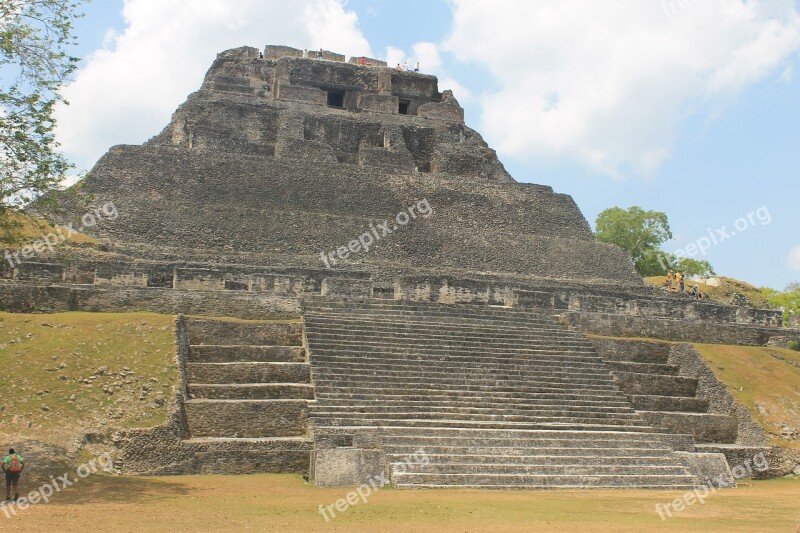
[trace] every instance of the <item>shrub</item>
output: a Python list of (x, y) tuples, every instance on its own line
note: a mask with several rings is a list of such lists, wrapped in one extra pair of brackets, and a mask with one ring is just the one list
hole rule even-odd
[(788, 348), (792, 350), (799, 351), (800, 351), (800, 341), (795, 340), (792, 340), (788, 341)]

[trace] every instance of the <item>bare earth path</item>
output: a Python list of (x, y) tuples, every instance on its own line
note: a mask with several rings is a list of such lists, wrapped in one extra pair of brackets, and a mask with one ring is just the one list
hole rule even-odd
[(350, 488), (317, 488), (305, 484), (300, 477), (287, 475), (257, 475), (249, 476), (206, 476), (155, 478), (90, 477), (54, 496), (50, 503), (34, 505), (10, 518), (0, 512), (0, 531), (90, 531), (94, 533), (110, 531), (148, 532), (215, 531), (269, 531), (444, 532), (575, 531), (608, 533), (622, 531), (756, 531), (797, 532), (800, 524), (800, 480), (785, 479), (752, 483), (710, 495), (703, 504), (697, 503), (663, 521), (655, 511), (655, 504), (667, 504), (684, 493), (653, 491), (495, 492), (457, 490), (445, 491), (400, 491), (384, 488), (354, 505), (328, 522), (319, 514), (319, 504), (329, 505), (348, 495)]

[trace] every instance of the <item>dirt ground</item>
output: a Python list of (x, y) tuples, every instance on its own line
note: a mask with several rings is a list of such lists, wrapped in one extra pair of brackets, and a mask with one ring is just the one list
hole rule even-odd
[[(672, 518), (664, 511), (664, 521), (656, 511), (656, 504), (663, 506), (684, 496), (684, 492), (621, 490), (555, 492), (439, 490), (400, 491), (385, 487), (361, 499), (352, 488), (317, 488), (292, 475), (198, 476), (155, 478), (126, 478), (92, 475), (56, 493), (49, 502), (0, 512), (0, 531), (81, 531), (102, 532), (263, 531), (288, 532), (327, 531), (380, 532), (446, 532), (577, 531), (586, 532), (699, 531), (800, 532), (800, 479), (785, 479), (742, 483), (739, 488), (717, 491), (679, 512), (670, 507)], [(326, 522), (318, 507), (331, 506)], [(334, 507), (341, 498), (340, 508), (349, 507), (342, 512)], [(351, 504), (345, 503), (351, 491)]]

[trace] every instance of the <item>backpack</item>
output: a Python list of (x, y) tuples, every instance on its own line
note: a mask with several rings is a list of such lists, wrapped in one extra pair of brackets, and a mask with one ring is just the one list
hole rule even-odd
[(9, 472), (13, 473), (17, 473), (21, 472), (22, 468), (21, 462), (16, 454), (15, 454), (10, 457)]

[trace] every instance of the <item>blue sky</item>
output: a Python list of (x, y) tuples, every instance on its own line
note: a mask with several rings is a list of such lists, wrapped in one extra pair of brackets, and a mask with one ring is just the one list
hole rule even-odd
[[(800, 245), (800, 175), (800, 33), (797, 15), (800, 2), (766, 0), (770, 12), (736, 10), (738, 0), (689, 0), (686, 9), (664, 3), (647, 11), (638, 8), (647, 0), (611, 0), (602, 11), (588, 12), (599, 5), (578, 0), (529, 2), (531, 11), (516, 18), (493, 2), (482, 8), (477, 0), (440, 1), (350, 0), (338, 8), (328, 0), (307, 0), (295, 9), (278, 2), (272, 11), (258, 1), (263, 31), (240, 12), (232, 36), (217, 46), (235, 47), (237, 33), (248, 36), (240, 45), (260, 46), (292, 40), (297, 34), (269, 27), (271, 16), (307, 20), (315, 8), (337, 32), (327, 32), (311, 21), (297, 41), (356, 55), (367, 47), (374, 56), (392, 60), (423, 60), (464, 105), (467, 124), (481, 132), (517, 181), (549, 184), (557, 191), (572, 195), (592, 226), (598, 213), (609, 206), (635, 206), (667, 212), (676, 239), (664, 247), (671, 252), (725, 228), (730, 237), (695, 258), (708, 259), (722, 275), (777, 288), (800, 278), (800, 256), (791, 264), (790, 252)], [(79, 70), (65, 122), (66, 153), (85, 169), (112, 144), (144, 141), (166, 125), (170, 112), (200, 82), (213, 54), (202, 46), (213, 20), (196, 33), (176, 34), (190, 52), (176, 48), (170, 64), (196, 62), (148, 121), (126, 131), (119, 118), (105, 125), (82, 100), (93, 71), (103, 79), (103, 53), (130, 66), (123, 74), (137, 79), (140, 62), (122, 49), (135, 48), (136, 27), (164, 24), (152, 0), (128, 0), (130, 12), (123, 18), (123, 0), (102, 0), (89, 5), (77, 27), (85, 81)], [(618, 47), (596, 50), (569, 42), (569, 36), (604, 31), (639, 44), (643, 30), (664, 42), (637, 56), (636, 43), (614, 60)], [(718, 23), (722, 7), (732, 15), (719, 31), (708, 30), (705, 17)], [(765, 38), (768, 19), (785, 22), (785, 32)], [(90, 150), (81, 140), (102, 129)], [(670, 51), (675, 41), (692, 44), (683, 50)], [(126, 101), (108, 101), (109, 110), (126, 106)], [(549, 114), (537, 107), (546, 99)], [(551, 36), (548, 29), (563, 23)], [(709, 34), (699, 36), (694, 25)], [(185, 25), (195, 24), (187, 13)]]

